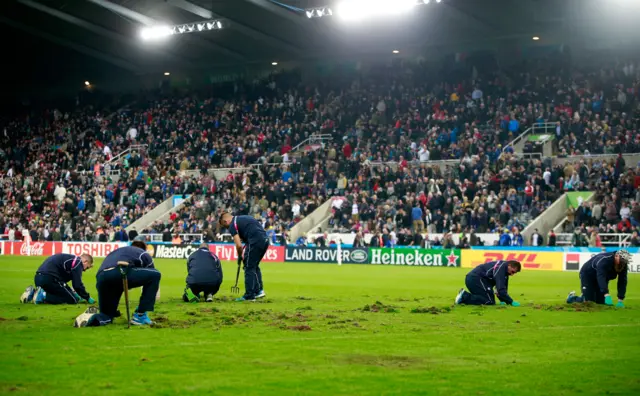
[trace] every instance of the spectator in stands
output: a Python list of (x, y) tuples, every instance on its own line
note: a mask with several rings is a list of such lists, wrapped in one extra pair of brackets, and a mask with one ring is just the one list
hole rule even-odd
[(514, 227), (513, 231), (513, 235), (511, 238), (511, 246), (515, 246), (520, 247), (524, 245), (524, 239), (517, 228)]
[(589, 243), (589, 247), (602, 247), (602, 244), (600, 236), (597, 230), (594, 226), (590, 231)]
[(582, 228), (576, 228), (572, 237), (572, 245), (576, 247), (587, 247), (589, 243), (586, 237), (582, 232)]
[(556, 235), (553, 229), (551, 229), (548, 234), (548, 246), (553, 247), (557, 246), (556, 245)]
[(637, 230), (635, 231), (633, 231), (632, 235), (629, 241), (630, 246), (635, 247), (640, 247), (640, 238)]
[(499, 246), (511, 246), (512, 241), (511, 240), (508, 229), (503, 229), (499, 239)]
[(542, 236), (539, 232), (537, 228), (534, 231), (534, 232), (531, 237), (531, 246), (544, 246), (544, 240)]

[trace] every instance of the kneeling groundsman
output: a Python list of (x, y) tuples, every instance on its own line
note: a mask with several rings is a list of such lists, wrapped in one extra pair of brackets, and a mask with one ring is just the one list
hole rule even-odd
[(496, 305), (493, 288), (497, 290), (496, 294), (502, 303), (511, 305), (516, 307), (521, 305), (511, 298), (508, 293), (508, 285), (509, 277), (521, 271), (521, 264), (517, 261), (501, 261), (489, 262), (478, 266), (468, 273), (466, 277), (465, 282), (468, 292), (461, 288), (455, 300), (455, 304), (484, 305)]
[(222, 267), (219, 258), (209, 250), (208, 244), (204, 243), (187, 258), (187, 267), (188, 275), (186, 279), (187, 285), (183, 297), (184, 302), (198, 302), (200, 299), (199, 294), (203, 293), (207, 302), (213, 301), (213, 297), (218, 291), (223, 279)]
[(627, 285), (627, 277), (628, 265), (631, 260), (631, 255), (625, 250), (618, 250), (620, 251), (602, 253), (594, 256), (583, 265), (580, 271), (580, 279), (582, 292), (582, 296), (576, 296), (575, 291), (570, 292), (566, 303), (575, 303), (589, 301), (594, 302), (598, 304), (613, 305), (613, 300), (609, 292), (608, 284), (610, 280), (618, 279), (617, 284), (617, 292), (618, 302), (615, 307), (623, 308)]
[[(38, 269), (35, 276), (34, 280), (37, 290), (30, 285), (22, 295), (20, 300), (24, 303), (47, 304), (76, 304), (82, 301), (86, 301), (91, 304), (96, 303), (94, 299), (90, 297), (83, 284), (82, 279), (83, 272), (93, 267), (93, 259), (91, 255), (85, 254), (78, 256), (67, 254), (56, 254), (46, 259)], [(66, 283), (70, 281), (72, 282), (73, 289)]]
[(149, 325), (153, 323), (146, 313), (154, 310), (155, 298), (159, 288), (161, 274), (154, 266), (153, 260), (146, 250), (146, 244), (141, 241), (135, 241), (129, 246), (120, 248), (110, 253), (104, 260), (97, 274), (97, 288), (99, 295), (99, 304), (101, 317), (100, 324), (107, 324), (114, 318), (119, 316), (118, 305), (123, 292), (123, 279), (117, 262), (127, 262), (126, 273), (129, 289), (142, 287), (142, 293), (139, 304), (131, 320), (131, 324), (138, 325)]

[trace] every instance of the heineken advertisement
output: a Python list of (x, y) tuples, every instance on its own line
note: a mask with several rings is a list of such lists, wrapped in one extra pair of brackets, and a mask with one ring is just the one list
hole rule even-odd
[(461, 267), (461, 257), (460, 250), (456, 249), (413, 249), (399, 248), (395, 249), (391, 248), (370, 248), (369, 258), (371, 264), (394, 265), (425, 266)]

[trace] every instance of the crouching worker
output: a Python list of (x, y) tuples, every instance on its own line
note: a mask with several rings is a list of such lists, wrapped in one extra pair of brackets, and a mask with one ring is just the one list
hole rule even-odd
[(616, 307), (623, 308), (627, 285), (627, 277), (628, 265), (631, 260), (631, 254), (625, 250), (618, 250), (620, 251), (602, 253), (594, 256), (585, 263), (582, 267), (579, 274), (580, 278), (582, 292), (582, 296), (577, 296), (575, 291), (570, 292), (566, 303), (579, 303), (589, 301), (594, 302), (598, 304), (613, 305), (613, 299), (609, 293), (608, 282), (617, 278), (617, 294), (618, 300)]
[(186, 302), (200, 302), (200, 293), (202, 293), (207, 302), (212, 302), (214, 295), (218, 292), (223, 279), (222, 267), (219, 258), (209, 250), (208, 244), (204, 243), (187, 258), (187, 267), (188, 275), (186, 279), (187, 285), (182, 299)]
[[(76, 304), (79, 302), (85, 301), (91, 304), (95, 303), (94, 299), (90, 297), (83, 284), (82, 279), (83, 272), (93, 267), (93, 259), (91, 255), (85, 254), (78, 256), (67, 254), (55, 254), (45, 260), (36, 272), (34, 280), (36, 287), (29, 286), (22, 295), (20, 299), (21, 303), (50, 304)], [(71, 281), (73, 289), (66, 283)]]
[(500, 260), (479, 265), (467, 274), (465, 282), (468, 292), (461, 288), (455, 300), (455, 304), (482, 305), (496, 305), (493, 288), (497, 290), (496, 294), (501, 302), (516, 307), (521, 305), (518, 302), (513, 300), (508, 293), (508, 281), (510, 277), (521, 271), (521, 264), (517, 261), (504, 261)]
[(105, 325), (111, 323), (113, 319), (121, 315), (117, 309), (123, 292), (123, 277), (118, 262), (127, 262), (128, 266), (122, 267), (127, 277), (129, 289), (142, 287), (142, 292), (138, 307), (135, 310), (130, 323), (134, 325), (148, 325), (153, 324), (146, 312), (154, 310), (155, 299), (159, 288), (161, 274), (154, 266), (153, 259), (146, 250), (146, 244), (141, 241), (135, 241), (129, 246), (123, 247), (113, 251), (105, 258), (97, 273), (97, 287), (99, 298), (99, 306), (100, 312), (87, 321), (87, 326)]

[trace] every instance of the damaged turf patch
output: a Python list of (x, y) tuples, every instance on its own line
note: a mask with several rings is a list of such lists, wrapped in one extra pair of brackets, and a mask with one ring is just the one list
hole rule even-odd
[(418, 365), (422, 363), (422, 359), (416, 357), (404, 356), (382, 355), (363, 355), (358, 354), (354, 355), (345, 355), (338, 359), (349, 364), (372, 366), (391, 367), (404, 368)]
[(589, 312), (600, 311), (606, 308), (605, 306), (597, 304), (593, 302), (586, 302), (582, 303), (564, 304), (556, 305), (540, 304), (536, 304), (531, 307), (534, 309), (548, 311), (556, 311), (579, 312)]
[(369, 305), (365, 305), (363, 308), (359, 309), (359, 311), (366, 312), (377, 312), (396, 313), (400, 311), (395, 306), (391, 305), (386, 305), (379, 301), (377, 301), (373, 304)]
[(296, 326), (287, 326), (286, 328), (287, 330), (302, 331), (311, 331), (312, 329), (310, 326), (306, 325), (298, 325)]
[(434, 315), (438, 314), (442, 314), (451, 312), (451, 307), (446, 307), (440, 308), (433, 306), (429, 307), (418, 307), (411, 310), (411, 313), (421, 313), (434, 314)]

